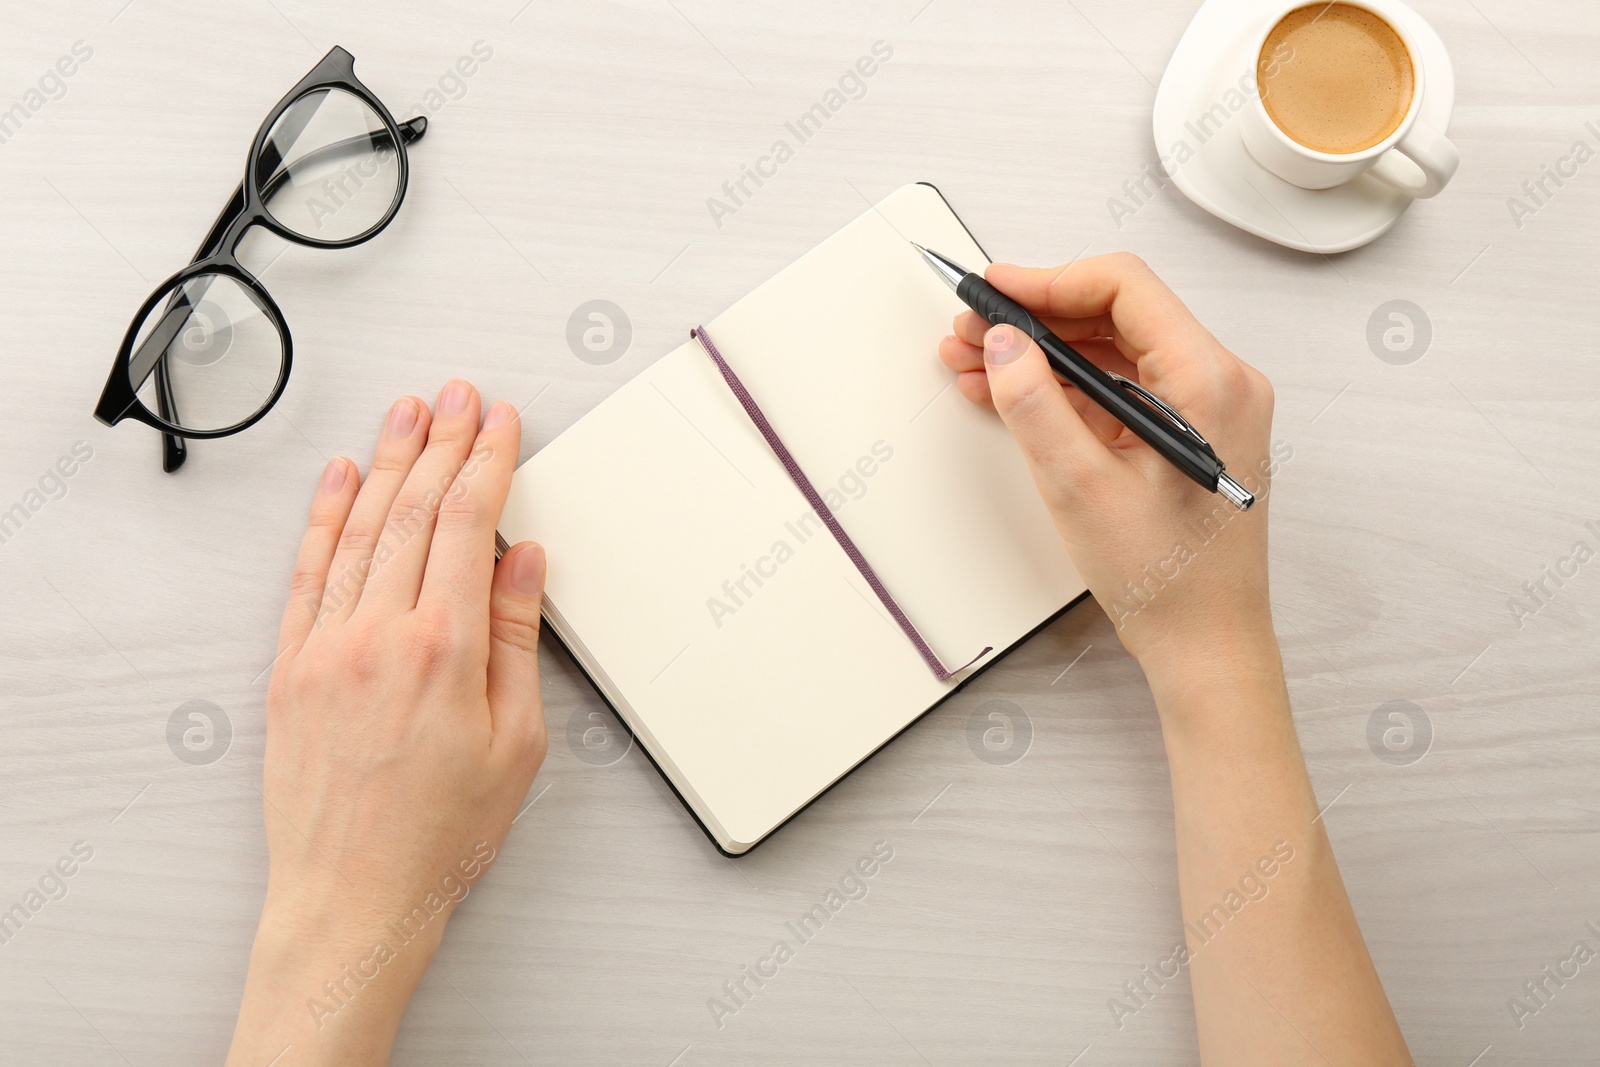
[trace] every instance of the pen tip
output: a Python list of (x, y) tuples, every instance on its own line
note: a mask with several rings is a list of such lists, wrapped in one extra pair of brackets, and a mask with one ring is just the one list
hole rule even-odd
[(954, 290), (959, 291), (959, 286), (967, 274), (965, 269), (942, 256), (914, 242), (910, 242), (918, 251), (927, 265), (936, 273)]

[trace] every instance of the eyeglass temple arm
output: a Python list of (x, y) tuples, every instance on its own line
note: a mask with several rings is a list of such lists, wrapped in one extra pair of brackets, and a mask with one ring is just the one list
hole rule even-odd
[[(191, 259), (191, 264), (218, 253), (229, 229), (245, 210), (246, 200), (245, 185), (241, 182)], [(176, 404), (164, 351), (154, 364), (158, 413), (162, 419), (177, 424)], [(262, 191), (262, 201), (269, 200), (290, 177), (289, 170), (277, 170), (282, 159), (276, 144), (270, 138), (264, 145), (257, 165), (258, 170), (274, 174)], [(168, 473), (175, 472), (187, 459), (187, 441), (176, 435), (163, 430), (163, 470)], [(338, 152), (359, 143), (379, 148), (385, 147), (390, 139), (386, 129), (365, 136), (347, 139), (325, 147), (309, 155), (308, 159)], [(426, 116), (417, 116), (397, 124), (403, 145), (409, 145), (424, 136), (428, 124)]]

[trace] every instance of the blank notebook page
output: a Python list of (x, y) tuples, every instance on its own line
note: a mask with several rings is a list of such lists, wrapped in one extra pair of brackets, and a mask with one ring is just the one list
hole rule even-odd
[[(507, 541), (538, 540), (549, 552), (546, 616), (723, 847), (736, 853), (750, 847), (947, 694), (958, 682), (939, 683), (808, 505), (701, 348), (691, 340), (634, 378), (519, 469), (500, 528)], [(705, 326), (720, 350), (900, 606), (947, 666), (963, 664), (987, 644), (1005, 650), (1083, 592), (1017, 449), (995, 415), (964, 400), (936, 351), (963, 306), (909, 244), (911, 239), (977, 269), (987, 260), (935, 189), (913, 184), (900, 189)]]

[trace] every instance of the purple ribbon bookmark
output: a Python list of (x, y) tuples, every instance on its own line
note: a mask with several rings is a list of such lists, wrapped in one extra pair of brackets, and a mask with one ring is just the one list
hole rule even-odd
[(994, 649), (988, 645), (964, 665), (948, 670), (914, 626), (845, 531), (779, 437), (749, 392), (721, 354), (703, 327), (696, 327), (690, 333), (715, 364), (728, 386), (804, 497), (939, 681), (946, 681), (972, 665)]

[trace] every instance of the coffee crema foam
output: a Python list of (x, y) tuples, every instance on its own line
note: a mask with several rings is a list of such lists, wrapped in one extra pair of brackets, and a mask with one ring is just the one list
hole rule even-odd
[(1389, 22), (1362, 8), (1338, 2), (1313, 4), (1291, 11), (1270, 31), (1258, 57), (1257, 73), (1262, 102), (1274, 123), (1290, 138), (1310, 149), (1332, 154), (1357, 153), (1380, 143), (1398, 128), (1410, 109), (1415, 89), (1413, 62), (1405, 43)]

